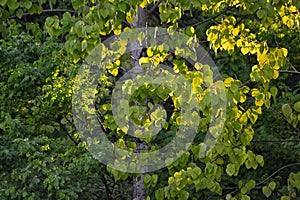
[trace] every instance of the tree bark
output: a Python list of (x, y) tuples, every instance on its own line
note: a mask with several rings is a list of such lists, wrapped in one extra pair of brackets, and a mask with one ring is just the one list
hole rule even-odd
[[(146, 199), (146, 191), (143, 182), (144, 177), (145, 173), (142, 173), (140, 177), (133, 177), (133, 199), (136, 200), (142, 200)], [(147, 14), (146, 10), (140, 7), (139, 6), (138, 11), (138, 12), (133, 23), (132, 24), (132, 28), (142, 28), (146, 27)], [(140, 65), (139, 64), (139, 58), (141, 57), (142, 49), (138, 49), (131, 52), (132, 63), (133, 71), (136, 75), (142, 72), (143, 71)], [(136, 139), (136, 147), (135, 152), (140, 154), (141, 150), (148, 148), (145, 142), (141, 141), (138, 139)], [(136, 44), (139, 41), (135, 41)], [(133, 77), (135, 77), (134, 74)]]

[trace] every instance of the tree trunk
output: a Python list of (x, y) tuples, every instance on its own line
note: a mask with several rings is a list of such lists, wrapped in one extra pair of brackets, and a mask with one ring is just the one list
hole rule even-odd
[[(145, 173), (142, 173), (140, 177), (133, 177), (133, 199), (136, 200), (142, 200), (146, 199), (146, 193), (143, 181)], [(132, 28), (142, 28), (146, 27), (147, 11), (139, 6), (138, 11), (138, 12), (133, 23), (132, 24)], [(131, 54), (132, 59), (133, 73), (138, 74), (142, 72), (141, 66), (139, 64), (139, 58), (141, 57), (142, 49), (137, 49), (139, 50), (132, 51)], [(142, 150), (147, 148), (147, 146), (145, 142), (141, 141), (138, 139), (136, 139), (136, 147), (135, 152), (138, 153)], [(139, 41), (135, 41), (136, 43)]]

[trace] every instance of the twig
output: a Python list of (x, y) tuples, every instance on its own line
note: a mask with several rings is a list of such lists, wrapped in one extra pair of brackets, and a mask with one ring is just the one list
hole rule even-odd
[(265, 143), (270, 142), (299, 142), (300, 140), (300, 139), (280, 139), (278, 140), (253, 140), (253, 142), (262, 142), (264, 143), (267, 142)]
[[(67, 12), (75, 14), (78, 12), (74, 10), (62, 9), (50, 9), (48, 10), (43, 10), (42, 13), (57, 12)], [(24, 16), (31, 15), (35, 15), (36, 13), (31, 14), (29, 13), (24, 13), (23, 12), (22, 17)], [(13, 19), (18, 17), (15, 15), (8, 17), (8, 19)]]
[(300, 75), (300, 72), (299, 71), (285, 70), (280, 70), (277, 72), (282, 73), (289, 73), (296, 74)]
[(239, 88), (240, 88), (250, 83), (251, 81), (251, 79), (248, 79), (247, 81), (240, 85), (239, 84)]
[[(285, 116), (276, 110), (274, 108), (270, 106), (270, 109), (281, 118), (285, 121), (289, 123), (290, 123)], [(293, 126), (294, 129), (297, 130), (298, 133), (300, 133), (300, 129), (298, 128)]]
[(230, 10), (236, 7), (238, 4), (235, 4), (235, 5), (227, 7), (227, 8), (215, 15), (209, 18), (205, 19), (204, 20), (191, 25), (189, 25), (185, 27), (182, 28), (185, 28), (195, 26), (197, 26), (205, 23), (214, 19)]
[(277, 170), (269, 176), (264, 180), (257, 184), (256, 186), (262, 185), (263, 184), (276, 174), (282, 170), (286, 168), (298, 165), (300, 165), (300, 163), (292, 163), (294, 164), (289, 164), (282, 167)]
[[(75, 146), (78, 146), (79, 142), (74, 139), (69, 133), (67, 129), (61, 122), (62, 121), (58, 121), (58, 122), (60, 126), (60, 128), (62, 128), (65, 132), (66, 134), (69, 138), (70, 139), (74, 142)], [(70, 123), (68, 119), (66, 117), (65, 119)]]
[[(257, 184), (256, 183), (255, 189), (258, 185), (259, 186), (263, 184), (269, 180), (271, 178), (282, 170), (286, 168), (298, 165), (300, 165), (300, 163), (292, 163), (294, 164), (289, 164), (282, 167), (277, 170), (265, 179)], [(233, 191), (223, 195), (222, 197), (225, 198), (227, 194), (234, 194), (239, 191), (240, 191), (239, 187), (238, 189), (236, 189)], [(236, 188), (237, 187), (232, 187), (232, 189)], [(231, 187), (227, 188), (230, 189), (230, 188)]]
[(156, 4), (154, 4), (152, 8), (149, 10), (148, 10), (147, 14), (151, 14), (153, 11), (154, 13), (154, 11), (159, 5), (159, 4), (163, 2), (163, 0), (158, 0)]
[[(299, 72), (298, 71), (289, 60), (287, 57), (286, 60), (287, 62), (295, 72)], [(277, 47), (280, 48), (280, 46), (277, 40), (276, 34), (273, 32), (274, 41), (275, 41)]]

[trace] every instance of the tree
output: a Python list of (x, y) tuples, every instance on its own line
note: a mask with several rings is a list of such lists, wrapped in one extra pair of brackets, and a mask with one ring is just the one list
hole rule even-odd
[[(241, 199), (260, 198), (264, 195), (271, 198), (292, 199), (299, 195), (299, 153), (287, 151), (298, 147), (300, 114), (299, 81), (299, 19), (299, 1), (280, 0), (271, 2), (262, 0), (254, 2), (245, 0), (233, 1), (154, 1), (150, 0), (138, 1), (50, 1), (1, 1), (0, 3), (1, 19), (1, 75), (1, 139), (5, 145), (0, 148), (1, 155), (2, 196), (8, 198), (98, 198), (105, 194), (107, 198), (131, 198), (130, 193), (121, 194), (122, 183), (111, 181), (111, 173), (116, 181), (120, 180), (129, 185), (133, 184), (134, 198), (177, 199)], [(79, 109), (79, 115), (73, 116), (71, 105), (79, 107), (86, 105), (72, 101), (72, 96), (81, 94), (73, 86), (78, 84), (78, 69), (83, 65), (91, 70), (96, 65), (103, 64), (104, 68), (95, 91), (86, 90), (86, 95), (96, 96), (95, 110), (99, 121), (99, 129), (116, 147), (138, 153), (145, 148), (153, 152), (168, 144), (179, 134), (183, 141), (188, 141), (188, 132), (196, 125), (197, 133), (188, 151), (181, 152), (178, 160), (166, 160), (166, 167), (156, 171), (141, 170), (141, 173), (129, 173), (127, 169), (119, 169), (109, 166), (101, 165), (85, 150), (90, 148), (88, 140), (80, 136), (80, 128), (76, 127), (76, 120), (88, 120), (83, 116), (90, 111), (91, 107)], [(136, 129), (131, 129), (125, 116), (115, 117), (111, 100), (117, 93), (111, 93), (120, 81), (123, 85), (121, 92), (132, 90), (130, 98), (124, 105), (130, 110), (118, 113), (129, 114), (129, 122), (152, 131), (156, 126), (162, 129), (155, 137), (132, 138), (129, 133), (142, 134)], [(150, 27), (164, 27), (168, 31), (157, 34), (165, 34), (177, 42), (173, 44), (159, 43), (148, 48), (129, 52), (125, 51), (126, 47), (147, 41), (155, 33)], [(160, 63), (181, 76), (169, 76), (177, 81), (166, 81), (171, 89), (162, 84), (156, 85), (138, 75), (148, 75), (143, 69), (161, 70)], [(216, 80), (217, 72), (209, 62), (192, 62), (195, 51), (183, 47), (194, 48), (196, 43), (202, 44), (214, 59), (222, 76), (222, 81)], [(218, 141), (211, 147), (202, 141), (207, 132)], [(274, 155), (268, 151), (266, 143), (276, 146), (274, 152), (283, 156), (272, 163)], [(134, 35), (135, 27), (149, 27), (147, 34)], [(198, 114), (189, 107), (194, 98), (197, 102)], [(139, 88), (132, 88), (133, 82), (143, 81)], [(72, 183), (78, 179), (77, 173), (84, 178), (77, 185)], [(129, 72), (136, 74), (129, 79), (123, 77)], [(192, 89), (179, 88), (186, 82)], [(226, 121), (211, 122), (211, 119), (225, 119), (226, 113)], [(111, 44), (111, 49), (103, 47), (104, 42)], [(183, 123), (184, 134), (177, 133)], [(275, 177), (282, 172), (284, 181)], [(191, 111), (189, 116), (182, 113), (185, 109)], [(42, 33), (43, 25), (48, 35)], [(107, 63), (102, 63), (101, 58), (106, 59)], [(18, 155), (17, 163), (12, 161)], [(95, 189), (88, 189), (86, 183)], [(17, 58), (10, 62), (9, 57)], [(281, 139), (283, 133), (288, 137)], [(155, 107), (156, 103), (164, 106)], [(35, 20), (34, 15), (41, 17)], [(112, 37), (116, 40), (105, 40)], [(43, 187), (38, 186), (43, 181)], [(122, 159), (115, 162), (122, 163)], [(224, 102), (227, 108), (223, 109)]]

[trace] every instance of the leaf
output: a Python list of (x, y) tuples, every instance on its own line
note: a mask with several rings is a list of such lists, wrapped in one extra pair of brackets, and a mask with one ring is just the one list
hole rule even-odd
[(72, 18), (70, 13), (69, 12), (65, 12), (63, 15), (63, 19), (61, 21), (64, 26), (68, 26), (66, 25), (70, 24)]
[(54, 23), (54, 19), (51, 17), (47, 17), (45, 22), (45, 26), (48, 27), (49, 27)]
[(197, 167), (196, 167), (192, 170), (191, 175), (192, 179), (194, 179), (194, 180), (199, 177), (200, 174), (202, 173), (201, 168)]
[(20, 20), (22, 18), (23, 14), (23, 10), (22, 9), (18, 9), (16, 13), (16, 15)]
[(8, 0), (0, 0), (0, 4), (3, 8), (5, 6)]
[(276, 183), (274, 182), (270, 182), (268, 186), (272, 191), (275, 189), (276, 185)]
[(158, 200), (163, 200), (164, 198), (164, 192), (163, 188), (161, 188), (155, 191), (155, 198)]
[(140, 4), (140, 6), (141, 8), (145, 8), (147, 4), (147, 0), (143, 0)]
[(100, 12), (103, 18), (105, 18), (109, 15), (109, 11), (108, 8), (104, 8), (100, 10)]
[(143, 181), (146, 186), (148, 186), (150, 184), (151, 180), (151, 175), (147, 174), (144, 176), (144, 180)]
[(128, 11), (130, 7), (129, 6), (126, 2), (122, 1), (118, 4), (118, 8), (121, 10), (119, 11), (126, 12)]
[(288, 50), (285, 48), (281, 48), (282, 52), (283, 50), (284, 57), (287, 57), (288, 53)]
[(25, 0), (27, 1), (22, 1), (20, 2), (20, 6), (25, 8), (29, 10), (31, 8), (32, 4), (33, 3), (29, 0)]
[(158, 175), (157, 174), (153, 174), (151, 178), (152, 186), (154, 187), (157, 183), (158, 179)]
[(288, 196), (282, 196), (280, 200), (290, 200), (290, 197)]
[(295, 111), (300, 112), (300, 101), (298, 102), (296, 102), (293, 107)]
[(263, 156), (259, 155), (256, 156), (256, 161), (262, 166), (264, 166), (264, 161)]
[(242, 54), (245, 55), (250, 51), (249, 48), (245, 47), (242, 47), (241, 50)]
[(275, 98), (278, 92), (278, 89), (275, 87), (271, 87), (270, 90), (270, 92), (273, 97), (274, 98)]
[(8, 7), (12, 10), (15, 10), (19, 7), (19, 3), (15, 0), (9, 0), (7, 3)]
[(28, 9), (31, 8), (32, 4), (32, 2), (30, 1), (25, 1), (24, 6), (27, 10)]
[(298, 189), (299, 191), (300, 189), (300, 172), (296, 173), (290, 173), (288, 181), (290, 187), (294, 187)]
[(182, 200), (187, 200), (189, 196), (189, 193), (187, 191), (181, 190), (178, 195), (179, 199)]
[(292, 114), (292, 110), (289, 104), (286, 104), (282, 105), (282, 111), (285, 117), (289, 119), (290, 119), (290, 115)]
[(265, 17), (265, 13), (266, 14), (264, 10), (260, 9), (262, 10), (260, 10), (257, 12), (257, 16), (261, 19)]
[(226, 169), (226, 173), (230, 176), (231, 176), (235, 173), (236, 169), (235, 171), (235, 165), (231, 163), (227, 165)]
[(87, 47), (87, 41), (84, 39), (81, 43), (81, 50), (84, 51)]
[(235, 80), (231, 77), (229, 77), (225, 79), (224, 82), (224, 86), (226, 87), (230, 87), (232, 81), (233, 83), (234, 81)]
[(148, 56), (148, 57), (152, 57), (153, 56), (153, 52), (151, 48), (148, 48), (146, 52)]
[(272, 191), (269, 187), (265, 186), (262, 188), (263, 194), (267, 197), (269, 197), (271, 195)]
[(149, 63), (150, 59), (146, 57), (143, 57), (139, 59), (139, 64), (142, 65), (142, 64)]

